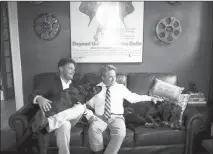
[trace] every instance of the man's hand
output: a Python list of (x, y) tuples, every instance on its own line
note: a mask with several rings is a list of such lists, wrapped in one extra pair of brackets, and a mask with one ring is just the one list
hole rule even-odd
[(93, 115), (94, 115), (92, 111), (88, 109), (86, 109), (84, 113), (85, 116), (88, 121)]
[(164, 101), (164, 99), (157, 97), (153, 97), (152, 96), (151, 101), (155, 103), (153, 104), (157, 104), (158, 100), (160, 102)]
[(86, 109), (84, 113), (84, 115), (88, 121), (90, 125), (93, 121), (94, 121), (98, 120), (96, 116), (97, 115), (94, 115), (92, 111), (90, 109)]
[(51, 103), (53, 102), (47, 99), (42, 96), (39, 96), (36, 100), (41, 110), (45, 112), (49, 111), (51, 108)]

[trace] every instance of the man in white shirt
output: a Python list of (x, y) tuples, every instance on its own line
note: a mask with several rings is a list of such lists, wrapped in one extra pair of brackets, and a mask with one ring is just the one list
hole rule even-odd
[[(102, 82), (97, 85), (102, 86), (102, 91), (96, 95), (89, 101), (86, 103), (94, 109), (95, 114), (94, 119), (91, 123), (89, 129), (88, 136), (89, 134), (89, 139), (90, 147), (93, 152), (97, 154), (101, 154), (104, 152), (104, 154), (117, 154), (126, 135), (126, 129), (125, 120), (123, 116), (124, 111), (123, 104), (123, 100), (125, 99), (132, 103), (144, 101), (153, 101), (155, 104), (158, 101), (163, 101), (162, 99), (149, 96), (145, 95), (139, 95), (130, 91), (122, 84), (118, 84), (116, 81), (116, 68), (112, 65), (107, 65), (102, 68), (101, 73)], [(109, 143), (104, 151), (103, 138), (102, 133), (108, 128), (110, 131), (110, 139)]]

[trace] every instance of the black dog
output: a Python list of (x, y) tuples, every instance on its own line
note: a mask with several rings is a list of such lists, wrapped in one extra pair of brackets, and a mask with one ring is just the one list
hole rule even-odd
[(181, 114), (181, 107), (173, 103), (167, 101), (159, 102), (156, 104), (155, 104), (152, 102), (146, 101), (148, 102), (137, 102), (139, 103), (132, 104), (126, 108), (125, 109), (124, 115), (127, 122), (127, 127), (128, 125), (131, 129), (132, 128), (139, 125), (144, 125), (147, 127), (159, 127), (164, 125), (168, 125), (170, 127), (174, 129), (179, 129), (180, 127), (179, 119)]
[(84, 104), (88, 101), (94, 96), (99, 93), (102, 89), (102, 87), (101, 86), (97, 86), (94, 84), (86, 84), (82, 85), (75, 85), (58, 93), (52, 98), (51, 97), (52, 104), (51, 102), (51, 107), (50, 111), (46, 112), (45, 113), (46, 117), (52, 116), (56, 114), (72, 107), (79, 102), (82, 104)]
[(154, 127), (158, 127), (166, 125), (174, 129), (180, 129), (181, 125), (180, 126), (179, 120), (181, 115), (181, 111), (182, 111), (181, 107), (174, 103), (172, 103), (168, 101), (162, 101), (164, 102), (160, 102), (157, 104), (153, 104), (153, 106), (148, 110), (147, 114), (147, 118), (149, 121), (149, 122), (153, 123)]

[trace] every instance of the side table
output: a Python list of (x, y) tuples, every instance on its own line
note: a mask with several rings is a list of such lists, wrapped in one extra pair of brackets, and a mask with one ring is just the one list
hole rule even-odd
[(189, 105), (198, 106), (205, 106), (207, 102), (205, 101), (189, 101), (188, 103)]

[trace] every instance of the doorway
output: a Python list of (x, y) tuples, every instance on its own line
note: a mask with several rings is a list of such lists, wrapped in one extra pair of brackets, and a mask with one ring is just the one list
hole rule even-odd
[(1, 62), (0, 66), (1, 70), (1, 75), (0, 79), (1, 79), (0, 83), (1, 99), (2, 100), (16, 99), (15, 98), (14, 90), (13, 75), (12, 65), (11, 52), (10, 36), (9, 31), (9, 26), (8, 11), (7, 2), (2, 2), (0, 3), (1, 7), (1, 11), (0, 9), (1, 15), (1, 19), (0, 17), (1, 23), (1, 29), (0, 27), (1, 33), (1, 51), (0, 58)]

